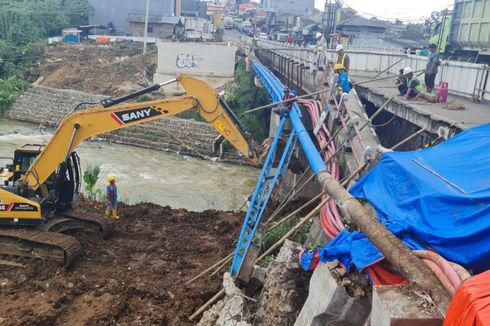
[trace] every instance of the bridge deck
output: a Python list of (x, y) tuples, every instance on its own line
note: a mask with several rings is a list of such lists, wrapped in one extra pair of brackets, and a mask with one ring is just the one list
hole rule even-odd
[[(359, 85), (360, 88), (374, 94), (383, 96), (387, 99), (395, 95), (393, 102), (397, 103), (411, 109), (417, 113), (428, 117), (434, 121), (446, 122), (449, 125), (454, 126), (462, 130), (490, 122), (490, 103), (474, 103), (471, 99), (450, 95), (448, 97), (448, 102), (459, 103), (464, 105), (466, 109), (460, 110), (452, 110), (444, 109), (442, 103), (429, 103), (424, 100), (413, 101), (415, 100), (405, 101), (402, 96), (398, 96), (398, 92), (394, 84), (395, 77), (382, 80), (375, 81)], [(374, 77), (377, 73), (371, 72), (351, 71), (351, 78), (353, 82), (364, 82)], [(361, 93), (361, 97), (365, 97)], [(385, 76), (383, 75), (377, 78)]]

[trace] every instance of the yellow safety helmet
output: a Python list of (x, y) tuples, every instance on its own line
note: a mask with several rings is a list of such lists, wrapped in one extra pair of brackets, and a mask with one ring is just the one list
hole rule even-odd
[(338, 63), (334, 65), (334, 70), (338, 70), (345, 69), (345, 68), (342, 64)]
[(109, 175), (107, 178), (108, 183), (109, 182), (111, 182), (115, 181), (115, 177), (113, 175)]

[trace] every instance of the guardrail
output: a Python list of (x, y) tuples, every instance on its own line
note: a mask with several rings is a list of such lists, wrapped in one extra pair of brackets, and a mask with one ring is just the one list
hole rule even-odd
[[(490, 100), (490, 69), (488, 65), (454, 61), (443, 61), (436, 78), (436, 84), (443, 80), (449, 84), (449, 93), (478, 100)], [(363, 50), (348, 50), (350, 61), (350, 70), (355, 71), (372, 72), (376, 73), (383, 72), (384, 75), (398, 75), (400, 69), (407, 67), (411, 67), (414, 71), (425, 69), (427, 58), (420, 56), (401, 53), (397, 51), (390, 52), (386, 52)], [(281, 55), (293, 58), (299, 63), (308, 66), (312, 66), (315, 59), (315, 52), (313, 46), (306, 47), (295, 45), (288, 46), (283, 43), (272, 41), (254, 40), (254, 44), (260, 48), (267, 49)], [(326, 50), (325, 53), (327, 60), (335, 60), (336, 54), (334, 50)]]

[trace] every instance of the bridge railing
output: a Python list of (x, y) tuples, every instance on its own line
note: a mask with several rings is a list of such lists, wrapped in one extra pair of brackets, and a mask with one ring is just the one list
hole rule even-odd
[[(465, 97), (474, 98), (478, 100), (486, 99), (490, 101), (490, 71), (488, 65), (454, 61), (443, 61), (436, 78), (436, 86), (441, 81), (448, 82), (449, 89), (449, 93)], [(350, 61), (350, 69), (354, 71), (378, 73), (382, 71), (384, 76), (393, 75), (398, 75), (400, 69), (407, 67), (411, 67), (414, 71), (424, 70), (427, 62), (427, 57), (400, 53), (398, 51), (388, 52), (383, 52), (372, 50), (349, 50)], [(287, 57), (293, 58), (300, 63), (306, 65), (312, 65), (315, 59), (314, 46), (305, 47), (296, 45), (289, 46), (284, 43), (272, 41), (259, 40), (255, 40), (255, 46), (270, 50)], [(336, 54), (334, 50), (326, 50), (326, 56), (327, 60), (335, 60)]]

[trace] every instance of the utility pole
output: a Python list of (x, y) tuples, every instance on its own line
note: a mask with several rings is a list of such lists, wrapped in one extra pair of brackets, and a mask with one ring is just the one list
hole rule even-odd
[(145, 15), (144, 34), (144, 43), (143, 54), (145, 55), (147, 51), (147, 40), (148, 28), (149, 10), (149, 1), (151, 0), (146, 0), (146, 10)]
[(175, 16), (180, 17), (181, 15), (181, 0), (175, 0)]

